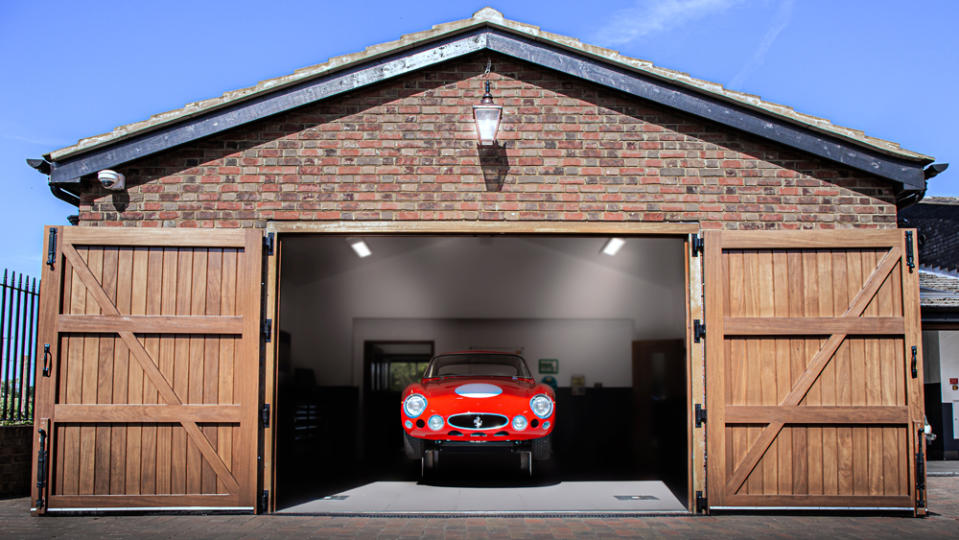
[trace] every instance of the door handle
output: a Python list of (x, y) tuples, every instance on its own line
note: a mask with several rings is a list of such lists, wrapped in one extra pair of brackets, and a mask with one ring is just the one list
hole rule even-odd
[(45, 378), (50, 376), (50, 360), (52, 356), (50, 349), (50, 344), (44, 344), (43, 355), (43, 365), (42, 374)]
[(912, 378), (918, 378), (917, 359), (917, 346), (911, 346), (911, 372)]

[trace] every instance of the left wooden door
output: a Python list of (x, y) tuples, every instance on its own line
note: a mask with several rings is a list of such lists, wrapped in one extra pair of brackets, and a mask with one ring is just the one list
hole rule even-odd
[(46, 228), (38, 343), (40, 362), (36, 394), (33, 507), (37, 513), (60, 510), (135, 509), (207, 509), (256, 510), (260, 294), (262, 234), (254, 230), (165, 230), (50, 227)]

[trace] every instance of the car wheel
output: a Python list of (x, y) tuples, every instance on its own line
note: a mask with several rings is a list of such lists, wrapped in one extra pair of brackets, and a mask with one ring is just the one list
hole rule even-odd
[(533, 440), (531, 446), (533, 459), (537, 461), (544, 461), (552, 458), (552, 448), (551, 435), (547, 435), (547, 436)]
[(423, 440), (412, 437), (404, 432), (404, 450), (408, 459), (422, 459), (424, 446)]
[(429, 450), (422, 453), (421, 462), (421, 478), (425, 479), (431, 477), (435, 472), (438, 466), (438, 462), (439, 452), (436, 450)]
[(519, 452), (520, 460), (520, 467), (521, 471), (525, 472), (528, 476), (532, 477), (532, 457), (531, 452), (524, 452)]

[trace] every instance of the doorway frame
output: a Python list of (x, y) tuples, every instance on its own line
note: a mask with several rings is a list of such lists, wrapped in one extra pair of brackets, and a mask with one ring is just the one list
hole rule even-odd
[[(696, 427), (694, 420), (695, 404), (705, 405), (705, 339), (695, 342), (693, 320), (704, 321), (703, 302), (703, 252), (695, 253), (692, 240), (696, 235), (703, 236), (699, 222), (572, 222), (550, 221), (384, 221), (268, 221), (265, 228), (266, 236), (273, 235), (273, 250), (264, 255), (264, 287), (263, 298), (265, 327), (275, 336), (279, 328), (280, 278), (283, 239), (295, 235), (340, 236), (469, 236), (484, 235), (523, 236), (589, 236), (666, 237), (683, 238), (685, 277), (685, 331), (687, 387), (686, 413), (688, 434), (687, 509), (692, 514), (699, 513), (697, 493), (704, 498), (706, 491), (706, 424)], [(276, 511), (276, 420), (278, 339), (265, 344), (262, 354), (263, 362), (261, 405), (269, 405), (269, 422), (261, 431), (260, 443), (263, 457), (259, 474), (262, 512), (272, 513)]]

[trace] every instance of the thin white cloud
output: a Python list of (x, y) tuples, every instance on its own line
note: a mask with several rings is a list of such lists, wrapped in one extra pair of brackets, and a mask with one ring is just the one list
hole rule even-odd
[(59, 140), (32, 137), (0, 133), (0, 139), (15, 141), (39, 146), (43, 146), (57, 148), (65, 146), (69, 144)]
[(731, 88), (737, 88), (758, 68), (764, 63), (766, 55), (782, 32), (788, 25), (791, 18), (794, 0), (786, 0), (779, 7), (769, 28), (766, 32), (757, 48), (749, 60), (730, 81), (728, 85)]
[(624, 44), (645, 36), (680, 26), (690, 21), (723, 11), (741, 2), (740, 0), (637, 0), (634, 6), (613, 13), (609, 21), (597, 31), (594, 37), (594, 42), (612, 45)]

